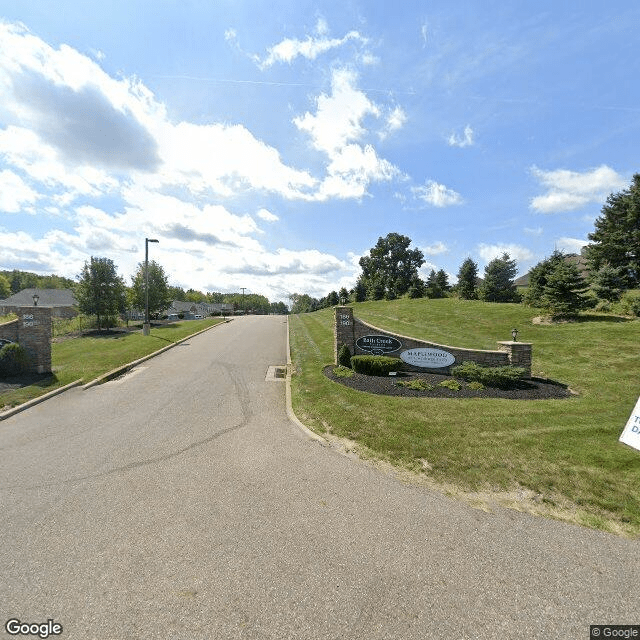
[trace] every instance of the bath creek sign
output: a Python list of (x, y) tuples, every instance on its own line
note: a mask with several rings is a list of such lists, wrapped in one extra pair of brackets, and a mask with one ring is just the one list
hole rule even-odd
[(400, 341), (392, 337), (380, 335), (370, 335), (359, 338), (356, 342), (356, 346), (363, 351), (368, 351), (375, 355), (382, 355), (385, 353), (396, 351), (401, 348), (402, 344)]
[(417, 348), (404, 351), (399, 355), (403, 361), (410, 365), (425, 368), (441, 368), (449, 366), (455, 362), (455, 356), (448, 352), (443, 350), (432, 348)]

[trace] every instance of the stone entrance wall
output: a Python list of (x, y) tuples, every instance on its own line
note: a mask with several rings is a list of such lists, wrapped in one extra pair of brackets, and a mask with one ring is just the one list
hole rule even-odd
[(27, 352), (29, 359), (28, 371), (34, 373), (48, 373), (52, 372), (51, 355), (51, 341), (52, 331), (51, 308), (45, 307), (30, 306), (17, 308), (18, 319), (0, 325), (0, 337), (19, 343)]
[(453, 363), (445, 367), (419, 367), (403, 362), (400, 370), (450, 374), (451, 367), (459, 365), (466, 361), (472, 361), (484, 366), (513, 366), (525, 368), (525, 378), (531, 378), (532, 344), (510, 341), (497, 341), (498, 350), (476, 350), (449, 346), (421, 340), (389, 332), (375, 327), (355, 318), (351, 307), (335, 307), (335, 316), (334, 333), (335, 339), (334, 352), (336, 364), (338, 351), (343, 344), (347, 345), (352, 355), (366, 355), (372, 352), (360, 348), (356, 342), (361, 338), (372, 335), (391, 338), (400, 342), (401, 346), (392, 351), (385, 352), (385, 356), (400, 357), (404, 351), (419, 349), (434, 349), (446, 352), (456, 359)]

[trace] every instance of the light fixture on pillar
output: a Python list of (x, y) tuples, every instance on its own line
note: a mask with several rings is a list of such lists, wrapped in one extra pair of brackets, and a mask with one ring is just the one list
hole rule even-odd
[(157, 243), (160, 241), (156, 239), (145, 238), (145, 318), (143, 326), (143, 335), (150, 335), (149, 303), (149, 294), (148, 271), (148, 243)]
[(515, 328), (513, 328), (511, 332), (512, 333), (512, 337), (514, 342), (517, 341), (518, 330)]
[(38, 304), (39, 299), (39, 295), (36, 293), (34, 293), (32, 297), (33, 299), (34, 306), (37, 306)]

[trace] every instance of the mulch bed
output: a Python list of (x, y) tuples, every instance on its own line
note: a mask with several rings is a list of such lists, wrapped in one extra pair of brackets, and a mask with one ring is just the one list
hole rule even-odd
[[(468, 388), (467, 383), (462, 381), (462, 388), (456, 391), (437, 385), (444, 380), (451, 380), (452, 376), (424, 373), (400, 373), (396, 376), (380, 377), (356, 373), (350, 378), (337, 377), (333, 373), (335, 365), (324, 367), (325, 376), (338, 383), (357, 390), (380, 395), (409, 397), (456, 398), (499, 398), (523, 400), (550, 399), (557, 399), (568, 398), (574, 395), (567, 386), (554, 381), (536, 378), (520, 382), (517, 388), (507, 389), (492, 388), (486, 387), (480, 391)], [(434, 386), (434, 390), (414, 390), (395, 384), (399, 381), (410, 381), (415, 378), (419, 378)]]
[(13, 390), (28, 386), (34, 385), (52, 378), (52, 373), (47, 373), (45, 374), (25, 374), (4, 378), (0, 378), (0, 394), (4, 392)]

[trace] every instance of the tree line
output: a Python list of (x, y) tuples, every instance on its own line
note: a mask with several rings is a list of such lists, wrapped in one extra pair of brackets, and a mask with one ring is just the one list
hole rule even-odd
[[(411, 238), (394, 232), (379, 238), (376, 244), (359, 262), (362, 271), (353, 289), (330, 292), (325, 298), (316, 299), (304, 293), (290, 295), (292, 313), (303, 313), (339, 304), (404, 297), (415, 298), (436, 298), (452, 295), (468, 300), (477, 299), (489, 302), (521, 302), (539, 308), (553, 316), (572, 315), (590, 307), (606, 310), (629, 290), (640, 288), (640, 174), (635, 174), (629, 188), (609, 196), (594, 224), (595, 230), (587, 236), (591, 242), (584, 248), (588, 276), (583, 275), (576, 264), (560, 251), (556, 251), (530, 269), (528, 286), (521, 296), (516, 286), (517, 263), (507, 252), (486, 264), (482, 280), (479, 276), (478, 265), (469, 257), (463, 261), (457, 274), (458, 283), (450, 287), (447, 274), (442, 270), (431, 270), (426, 280), (421, 279), (418, 272), (425, 262), (423, 253), (418, 249), (410, 249)], [(640, 295), (627, 295), (628, 311), (634, 315), (640, 315)]]

